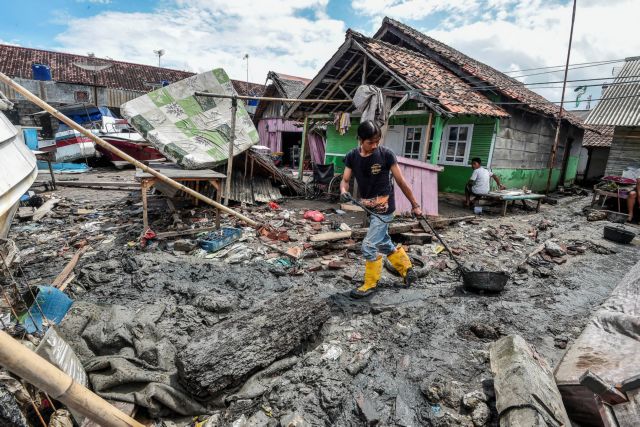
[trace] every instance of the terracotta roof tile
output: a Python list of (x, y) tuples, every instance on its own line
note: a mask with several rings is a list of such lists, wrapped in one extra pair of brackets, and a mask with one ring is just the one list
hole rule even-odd
[(446, 110), (454, 114), (460, 114), (481, 115), (499, 117), (508, 117), (508, 113), (483, 95), (471, 89), (470, 85), (462, 80), (454, 74), (431, 59), (416, 52), (377, 40), (365, 37), (356, 33), (352, 32), (357, 41), (372, 55), (382, 62), (407, 83), (435, 100)]
[[(411, 27), (387, 17), (383, 20), (383, 26), (387, 24), (392, 26), (411, 38), (424, 48), (459, 66), (468, 75), (473, 76), (493, 87), (501, 94), (524, 104), (532, 110), (548, 115), (557, 116), (559, 107), (545, 98), (527, 88), (518, 81), (495, 69), (470, 57), (447, 45), (438, 41)], [(564, 115), (571, 124), (584, 128), (583, 120), (565, 111)]]
[(614, 126), (602, 125), (590, 125), (596, 131), (586, 130), (583, 139), (582, 147), (593, 148), (603, 148), (610, 147), (613, 139), (614, 131)]
[[(51, 51), (27, 48), (0, 44), (0, 71), (11, 77), (32, 78), (32, 64), (37, 63), (49, 66), (51, 70), (53, 80), (63, 82), (90, 85), (94, 84), (92, 73), (75, 66), (73, 62), (87, 63), (92, 60), (96, 64), (112, 64), (111, 68), (96, 73), (97, 85), (118, 89), (124, 89), (147, 92), (153, 89), (153, 85), (157, 85), (164, 80), (174, 83), (195, 74), (190, 72), (106, 59), (91, 59), (87, 56)], [(253, 95), (261, 95), (265, 89), (265, 85), (232, 80), (235, 89), (241, 95), (245, 95), (249, 92)]]

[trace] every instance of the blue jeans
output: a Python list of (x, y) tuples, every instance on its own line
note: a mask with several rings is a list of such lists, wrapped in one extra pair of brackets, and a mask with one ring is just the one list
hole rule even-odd
[[(382, 221), (377, 217), (372, 215), (370, 218), (370, 223), (368, 232), (362, 244), (362, 250), (365, 260), (370, 261), (375, 261), (380, 253), (388, 255), (395, 251), (395, 247), (388, 233), (389, 224)], [(393, 219), (394, 213), (386, 215), (378, 215), (383, 219), (390, 222)]]

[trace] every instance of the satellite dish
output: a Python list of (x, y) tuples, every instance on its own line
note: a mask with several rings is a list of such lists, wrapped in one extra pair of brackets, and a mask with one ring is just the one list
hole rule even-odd
[(94, 72), (98, 72), (109, 68), (114, 64), (106, 64), (98, 65), (86, 63), (75, 62), (72, 64), (82, 69)]

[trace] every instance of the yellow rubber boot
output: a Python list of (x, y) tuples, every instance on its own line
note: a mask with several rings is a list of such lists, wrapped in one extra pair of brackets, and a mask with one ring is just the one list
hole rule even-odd
[(376, 289), (377, 284), (382, 274), (383, 260), (382, 256), (380, 256), (374, 261), (366, 261), (365, 266), (364, 282), (363, 285), (356, 289), (351, 291), (351, 296), (355, 298), (362, 298), (368, 296), (373, 293)]
[(410, 259), (402, 246), (398, 246), (396, 250), (391, 254), (387, 256), (388, 260), (404, 280), (404, 283), (408, 285), (412, 284), (418, 278), (413, 270), (413, 266)]

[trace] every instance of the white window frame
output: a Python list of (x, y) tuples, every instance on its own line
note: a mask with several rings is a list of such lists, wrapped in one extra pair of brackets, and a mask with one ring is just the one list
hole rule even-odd
[[(425, 134), (426, 126), (416, 125), (417, 126), (405, 125), (403, 132), (403, 136), (402, 157), (408, 158), (416, 160), (421, 160), (424, 148)], [(417, 157), (409, 157), (406, 149), (407, 147), (407, 131), (410, 129), (420, 129), (421, 136), (418, 142), (418, 151), (416, 154)]]
[[(453, 125), (449, 125), (445, 126), (441, 140), (440, 155), (438, 164), (448, 165), (463, 166), (469, 166), (469, 155), (471, 146), (473, 131), (473, 124), (457, 124)], [(465, 150), (463, 162), (449, 161), (446, 160), (446, 153), (449, 141), (450, 128), (455, 127), (461, 128), (464, 127), (468, 128)]]

